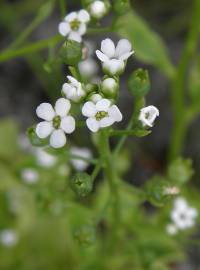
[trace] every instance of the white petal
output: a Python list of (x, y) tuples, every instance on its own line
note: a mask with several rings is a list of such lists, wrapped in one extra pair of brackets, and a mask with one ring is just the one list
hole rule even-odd
[(134, 52), (135, 51), (130, 51), (132, 52), (126, 53), (124, 54), (119, 57), (120, 60), (124, 60), (123, 61), (128, 59)]
[(114, 119), (113, 118), (108, 116), (109, 117), (106, 117), (102, 118), (99, 122), (100, 127), (102, 128), (107, 127), (113, 124), (114, 123)]
[(108, 112), (110, 116), (115, 120), (113, 121), (119, 122), (121, 121), (123, 117), (122, 116), (122, 115), (120, 111), (116, 105), (112, 105), (109, 109)]
[(64, 131), (64, 132), (68, 134), (72, 133), (75, 129), (75, 119), (71, 116), (65, 116), (67, 117), (63, 117), (61, 120), (61, 122), (60, 126)]
[(61, 22), (58, 27), (58, 29), (59, 33), (63, 36), (67, 36), (70, 31), (70, 27), (68, 23), (69, 22)]
[(83, 10), (80, 10), (78, 14), (78, 18), (81, 22), (85, 23), (89, 22), (90, 18), (90, 16), (88, 12), (86, 10), (82, 9)]
[(46, 138), (47, 137), (52, 133), (53, 129), (52, 123), (50, 122), (44, 121), (39, 123), (38, 123), (36, 127), (36, 130), (35, 130), (38, 137), (42, 139)]
[(103, 53), (99, 50), (96, 50), (96, 54), (99, 59), (103, 62), (105, 62), (109, 60), (108, 56)]
[(98, 111), (106, 111), (107, 112), (111, 104), (110, 100), (106, 99), (102, 99), (96, 103), (96, 107)]
[(131, 43), (126, 39), (123, 39), (119, 40), (119, 41), (116, 47), (115, 56), (117, 58), (121, 57), (122, 55), (126, 53), (130, 53), (130, 52), (132, 48), (132, 47)]
[(86, 123), (89, 129), (93, 132), (97, 132), (99, 129), (99, 123), (96, 119), (92, 118), (88, 118), (86, 121)]
[(76, 41), (80, 43), (82, 40), (81, 35), (77, 32), (74, 31), (70, 32), (70, 33), (68, 37), (68, 39)]
[(77, 19), (78, 14), (76, 13), (78, 12), (72, 12), (68, 14), (64, 19), (65, 21), (70, 22), (76, 19)]
[(67, 115), (71, 107), (71, 104), (69, 100), (64, 98), (60, 98), (56, 101), (55, 106), (55, 108), (56, 114), (62, 117)]
[(72, 82), (73, 86), (78, 86), (79, 83), (77, 79), (76, 79), (72, 76), (68, 75), (67, 78), (70, 82), (71, 84)]
[(36, 109), (36, 113), (39, 118), (49, 121), (51, 121), (55, 115), (55, 112), (51, 104), (47, 103), (43, 103), (39, 105)]
[(86, 31), (86, 27), (85, 23), (81, 23), (79, 27), (78, 32), (80, 35), (84, 35)]
[(50, 145), (54, 148), (60, 148), (64, 146), (66, 142), (66, 137), (64, 133), (61, 129), (57, 129), (59, 130), (54, 130), (50, 137)]
[(90, 101), (89, 101), (85, 103), (82, 108), (82, 114), (87, 117), (94, 117), (97, 112), (97, 111), (96, 107), (94, 103)]
[(114, 57), (115, 53), (115, 46), (112, 40), (108, 38), (104, 40), (101, 43), (101, 51), (110, 58)]
[(113, 60), (110, 60), (106, 62), (103, 63), (103, 68), (107, 70), (113, 75), (114, 75), (122, 71), (123, 71), (124, 67), (125, 66), (124, 61), (115, 59), (111, 59)]

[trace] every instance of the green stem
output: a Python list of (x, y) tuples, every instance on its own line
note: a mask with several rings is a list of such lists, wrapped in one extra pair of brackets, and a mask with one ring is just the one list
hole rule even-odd
[(200, 28), (199, 24), (200, 10), (200, 0), (195, 0), (194, 5), (191, 25), (186, 44), (180, 61), (175, 75), (173, 79), (171, 95), (173, 112), (174, 114), (174, 121), (172, 134), (169, 153), (169, 157), (171, 160), (175, 158), (180, 155), (184, 144), (184, 141), (189, 123), (187, 123), (185, 116), (187, 109), (185, 102), (185, 95), (184, 91), (186, 72), (187, 72), (188, 64), (197, 47), (197, 43), (199, 36)]

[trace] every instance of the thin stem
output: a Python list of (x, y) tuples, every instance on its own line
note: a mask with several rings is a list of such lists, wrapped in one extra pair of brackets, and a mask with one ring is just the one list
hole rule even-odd
[(99, 164), (99, 160), (98, 159), (94, 159), (88, 158), (81, 156), (72, 154), (68, 154), (68, 158), (71, 159), (75, 159), (80, 160), (93, 164)]
[[(136, 129), (132, 129), (130, 130), (114, 130), (109, 132), (109, 136), (121, 136), (125, 135), (130, 136), (134, 136), (138, 137), (138, 130)], [(152, 132), (149, 130), (143, 130), (145, 131), (144, 135), (140, 135), (140, 137), (148, 135), (148, 134)]]
[(92, 181), (94, 182), (94, 181), (99, 173), (102, 166), (101, 162), (99, 160), (93, 171), (91, 177)]
[(59, 4), (61, 16), (62, 19), (66, 14), (66, 1), (64, 0), (59, 0)]

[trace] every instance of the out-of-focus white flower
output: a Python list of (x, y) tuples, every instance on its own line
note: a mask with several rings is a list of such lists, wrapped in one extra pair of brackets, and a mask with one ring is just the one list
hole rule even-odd
[(67, 98), (75, 102), (79, 102), (85, 95), (86, 94), (82, 87), (82, 84), (77, 80), (73, 77), (71, 76), (67, 76), (67, 77), (69, 81), (68, 83), (64, 83), (62, 87), (62, 92), (66, 97)]
[(18, 236), (14, 230), (10, 229), (3, 229), (5, 230), (0, 231), (0, 240), (1, 244), (7, 247), (11, 247), (16, 245), (18, 241)]
[(97, 1), (92, 2), (92, 3), (89, 8), (90, 9), (90, 13), (92, 17), (99, 19), (103, 17), (107, 12), (107, 8), (104, 2), (102, 1), (97, 0)]
[(107, 127), (111, 125), (115, 122), (120, 122), (122, 119), (122, 115), (120, 111), (116, 105), (112, 105), (110, 100), (106, 99), (100, 99), (96, 104), (90, 101), (86, 102), (82, 108), (82, 114), (87, 117), (86, 123), (88, 127), (92, 132), (96, 132), (101, 128)]
[(174, 202), (174, 206), (171, 213), (171, 218), (176, 227), (181, 230), (192, 227), (195, 223), (195, 220), (198, 214), (197, 210), (196, 209), (189, 206), (188, 205), (185, 199), (181, 197), (178, 197)]
[(50, 134), (50, 145), (54, 148), (59, 148), (64, 146), (66, 142), (66, 138), (65, 133), (67, 134), (71, 134), (75, 129), (75, 120), (72, 116), (68, 115), (69, 111), (71, 107), (70, 101), (64, 98), (61, 98), (56, 101), (55, 105), (55, 109), (53, 109), (52, 105), (48, 103), (43, 103), (38, 106), (36, 110), (36, 113), (38, 117), (45, 120), (36, 125), (36, 133), (38, 137), (42, 139), (47, 138)]
[(51, 167), (55, 165), (57, 161), (57, 160), (56, 156), (53, 155), (47, 152), (43, 149), (39, 148), (37, 148), (34, 153), (35, 153), (36, 160), (39, 166), (40, 165), (42, 167)]
[(82, 61), (78, 64), (79, 70), (82, 76), (87, 77), (85, 78), (90, 78), (96, 75), (98, 71), (98, 66), (96, 62), (93, 58), (87, 58), (86, 60)]
[(157, 116), (158, 118), (159, 114), (159, 110), (154, 106), (151, 105), (141, 109), (140, 112), (139, 116), (139, 120), (142, 122), (143, 126), (147, 126), (152, 127)]
[(28, 183), (29, 184), (33, 184), (37, 182), (39, 178), (39, 174), (38, 173), (35, 169), (31, 168), (25, 168), (27, 169), (23, 169), (21, 172), (21, 176), (24, 182)]
[[(90, 159), (92, 157), (92, 153), (91, 153), (90, 149), (83, 147), (77, 147), (73, 146), (72, 148), (71, 146), (70, 153), (73, 155), (88, 159)], [(71, 162), (75, 169), (79, 171), (83, 171), (86, 170), (89, 164), (87, 161), (74, 158), (73, 159), (72, 157)]]
[(175, 224), (168, 224), (166, 227), (166, 229), (167, 233), (171, 235), (175, 235), (177, 232), (177, 228)]
[(135, 52), (132, 50), (132, 46), (131, 43), (126, 39), (120, 39), (116, 47), (115, 46), (115, 45), (111, 39), (107, 38), (101, 42), (101, 52), (100, 50), (96, 50), (96, 54), (98, 58), (102, 61), (103, 65), (103, 68), (104, 72), (112, 76), (115, 75), (119, 75), (124, 71), (125, 65), (125, 61)]
[(78, 42), (80, 42), (82, 41), (82, 37), (86, 32), (87, 28), (87, 24), (90, 20), (90, 16), (88, 12), (85, 10), (83, 9), (78, 12), (73, 12), (69, 13), (59, 25), (58, 30), (59, 28), (59, 33), (63, 36), (67, 36), (68, 38), (69, 39), (74, 40)]
[(25, 134), (20, 134), (18, 137), (18, 143), (20, 147), (23, 151), (30, 152), (31, 152), (33, 147), (32, 146), (27, 137)]

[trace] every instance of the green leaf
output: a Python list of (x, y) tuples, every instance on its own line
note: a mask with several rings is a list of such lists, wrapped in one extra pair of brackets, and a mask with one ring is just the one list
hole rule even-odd
[(115, 29), (122, 37), (128, 38), (131, 42), (135, 51), (135, 57), (144, 62), (150, 64), (154, 65), (158, 68), (169, 77), (172, 77), (174, 73), (174, 68), (169, 58), (167, 50), (162, 40), (157, 33), (151, 30), (145, 21), (138, 15), (134, 11), (126, 14), (118, 19)]

